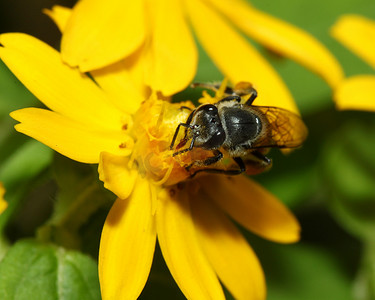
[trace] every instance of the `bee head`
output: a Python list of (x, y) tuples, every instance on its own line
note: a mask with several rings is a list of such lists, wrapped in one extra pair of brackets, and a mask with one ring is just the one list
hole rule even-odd
[(218, 110), (216, 106), (211, 104), (205, 104), (197, 108), (192, 119), (191, 124), (193, 127), (192, 132), (196, 139), (195, 145), (202, 148), (207, 149), (217, 149), (224, 143), (225, 139), (225, 132), (222, 125), (219, 115)]

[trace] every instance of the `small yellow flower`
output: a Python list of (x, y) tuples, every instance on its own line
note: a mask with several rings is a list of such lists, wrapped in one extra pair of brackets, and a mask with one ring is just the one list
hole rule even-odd
[[(339, 41), (375, 69), (375, 22), (367, 18), (357, 15), (343, 15), (331, 29), (331, 34)], [(335, 91), (334, 98), (338, 109), (344, 110), (347, 109), (375, 111), (375, 75), (357, 75), (348, 78), (342, 81)]]
[(2, 183), (0, 181), (0, 214), (5, 211), (6, 207), (7, 209), (8, 204), (5, 200), (4, 198), (5, 190)]
[[(221, 281), (236, 299), (264, 299), (266, 293), (263, 271), (255, 254), (238, 229), (230, 220), (228, 216), (246, 228), (266, 239), (282, 243), (290, 243), (298, 240), (300, 229), (298, 222), (288, 209), (272, 195), (255, 182), (243, 176), (230, 177), (214, 175), (208, 175), (184, 181), (188, 176), (183, 163), (172, 157), (169, 146), (177, 124), (186, 119), (188, 112), (180, 109), (180, 104), (173, 104), (161, 98), (158, 93), (151, 93), (150, 97), (142, 98), (143, 85), (127, 73), (129, 81), (125, 80), (122, 72), (92, 72), (90, 77), (62, 63), (60, 53), (33, 37), (23, 34), (2, 34), (0, 38), (0, 57), (25, 86), (50, 109), (26, 108), (11, 113), (12, 117), (20, 122), (15, 126), (17, 130), (38, 140), (64, 155), (79, 162), (99, 164), (99, 173), (107, 188), (118, 196), (108, 215), (102, 232), (99, 257), (99, 275), (103, 299), (136, 299), (140, 294), (147, 280), (151, 267), (155, 245), (158, 239), (163, 256), (170, 271), (181, 290), (188, 299), (224, 299)], [(131, 98), (121, 96), (118, 91), (131, 84), (134, 80), (138, 82), (133, 89), (140, 96)]]
[(334, 88), (342, 77), (341, 67), (325, 47), (310, 35), (302, 30), (260, 11), (241, 0), (140, 0), (136, 1), (114, 0), (103, 1), (97, 0), (82, 0), (71, 10), (57, 6), (47, 13), (55, 20), (63, 34), (61, 48), (63, 60), (71, 66), (77, 66), (83, 72), (101, 69), (114, 70), (125, 70), (129, 67), (134, 68), (141, 60), (144, 80), (153, 91), (161, 91), (166, 97), (186, 88), (196, 73), (198, 55), (191, 28), (205, 50), (224, 75), (233, 83), (244, 81), (253, 83), (260, 95), (256, 102), (285, 108), (291, 111), (298, 112), (289, 90), (269, 63), (240, 33), (244, 33), (262, 45), (305, 66), (325, 79)]

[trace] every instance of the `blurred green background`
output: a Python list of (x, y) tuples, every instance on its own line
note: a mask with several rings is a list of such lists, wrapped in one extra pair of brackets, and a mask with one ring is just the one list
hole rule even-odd
[[(258, 46), (260, 50), (279, 72), (293, 94), (309, 130), (309, 137), (302, 148), (286, 156), (273, 149), (271, 155), (275, 164), (271, 171), (254, 177), (276, 195), (294, 211), (302, 225), (302, 242), (292, 245), (280, 245), (265, 241), (245, 231), (244, 232), (258, 255), (265, 270), (269, 300), (357, 299), (364, 300), (375, 299), (375, 162), (375, 117), (371, 112), (336, 111), (332, 99), (332, 92), (325, 82), (296, 63), (277, 56)], [(10, 205), (4, 214), (0, 216), (0, 258), (11, 248), (7, 260), (0, 263), (0, 284), (0, 299), (6, 299), (6, 291), (15, 288), (22, 270), (14, 271), (15, 265), (38, 269), (42, 273), (50, 270), (52, 275), (25, 282), (24, 295), (31, 289), (52, 291), (56, 264), (76, 266), (75, 271), (66, 274), (66, 285), (79, 295), (90, 286), (95, 292), (83, 299), (99, 299), (95, 264), (101, 227), (114, 197), (98, 183), (96, 167), (76, 163), (58, 155), (43, 145), (14, 131), (14, 121), (8, 116), (9, 112), (22, 107), (42, 105), (17, 80), (2, 63), (0, 69), (0, 179), (7, 189), (6, 198)], [(327, 1), (287, 0), (283, 1), (253, 0), (252, 4), (262, 10), (287, 21), (311, 33), (330, 49), (342, 65), (347, 76), (358, 74), (374, 74), (374, 70), (329, 36), (329, 29), (341, 14), (354, 13), (375, 19), (375, 0), (339, 0)], [(0, 32), (27, 32), (58, 48), (60, 35), (54, 24), (40, 11), (55, 4), (72, 6), (75, 1), (29, 0), (1, 0), (0, 5)], [(184, 298), (169, 274), (159, 250), (157, 249), (151, 275), (140, 299), (180, 299)], [(203, 82), (223, 79), (221, 75), (200, 48), (200, 62), (196, 81)], [(175, 100), (198, 97), (197, 91), (188, 90), (176, 95)], [(88, 274), (79, 284), (75, 281), (70, 282), (73, 273), (77, 276)], [(40, 241), (49, 241), (68, 250), (61, 254), (61, 249), (53, 245), (45, 245)], [(18, 242), (15, 247), (10, 248), (13, 242), (37, 236), (37, 241), (29, 240)], [(42, 299), (37, 291), (34, 299)], [(74, 250), (83, 251), (83, 255)]]

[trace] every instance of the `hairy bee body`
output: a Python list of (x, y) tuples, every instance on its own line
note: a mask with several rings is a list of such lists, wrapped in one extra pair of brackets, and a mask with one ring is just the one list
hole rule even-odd
[[(213, 104), (202, 104), (190, 113), (186, 123), (180, 123), (176, 129), (170, 148), (173, 149), (180, 127), (185, 127), (185, 135), (178, 145), (174, 156), (199, 148), (212, 151), (213, 156), (201, 161), (195, 161), (185, 168), (189, 171), (193, 166), (200, 167), (193, 174), (203, 171), (234, 175), (246, 171), (247, 164), (259, 169), (265, 169), (271, 165), (271, 160), (263, 155), (270, 147), (291, 148), (300, 146), (306, 137), (307, 129), (298, 115), (278, 107), (257, 106), (251, 105), (258, 94), (249, 83), (249, 89), (238, 92), (234, 89), (226, 88), (227, 96)], [(238, 165), (237, 169), (226, 169), (218, 167), (208, 167), (220, 161), (223, 157), (223, 152), (227, 153), (234, 161)], [(189, 147), (179, 150), (189, 142)], [(246, 98), (245, 103), (242, 98)]]

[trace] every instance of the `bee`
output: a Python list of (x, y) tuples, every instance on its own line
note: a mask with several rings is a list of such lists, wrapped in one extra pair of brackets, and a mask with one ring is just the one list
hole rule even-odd
[[(307, 135), (307, 129), (300, 117), (292, 112), (278, 107), (252, 105), (257, 96), (257, 92), (250, 83), (240, 82), (234, 88), (226, 87), (223, 98), (214, 104), (203, 104), (191, 111), (185, 123), (180, 123), (177, 127), (170, 145), (172, 151), (175, 144), (181, 128), (185, 128), (184, 136), (175, 147), (174, 157), (198, 148), (213, 152), (210, 156), (203, 159), (194, 161), (185, 167), (187, 171), (196, 170), (190, 173), (192, 177), (200, 172), (219, 173), (230, 175), (235, 175), (243, 173), (253, 174), (261, 172), (271, 167), (273, 161), (265, 155), (272, 147), (285, 148), (295, 148), (301, 146)], [(217, 164), (223, 160), (224, 154), (233, 160), (232, 168), (227, 168)], [(193, 88), (198, 86), (218, 91), (219, 86), (211, 84), (194, 84)]]

